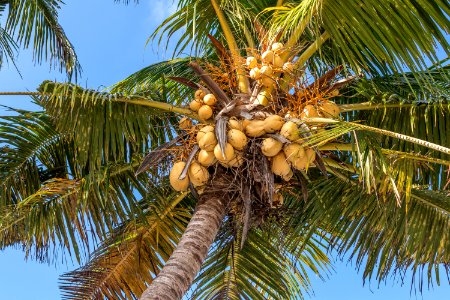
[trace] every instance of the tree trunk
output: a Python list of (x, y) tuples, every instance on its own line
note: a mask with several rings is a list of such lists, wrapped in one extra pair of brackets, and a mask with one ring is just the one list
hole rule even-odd
[(181, 299), (191, 285), (195, 277), (199, 271), (207, 255), (208, 251), (216, 236), (226, 211), (226, 200), (225, 193), (220, 194), (216, 193), (206, 193), (202, 196), (190, 221), (179, 243), (169, 259), (161, 271), (142, 295), (140, 300), (172, 300)]

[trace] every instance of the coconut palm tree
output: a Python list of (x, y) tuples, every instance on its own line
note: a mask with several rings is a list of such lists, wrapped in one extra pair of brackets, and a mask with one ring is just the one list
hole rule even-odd
[(62, 248), (84, 263), (92, 245), (94, 249), (84, 266), (61, 277), (61, 287), (65, 299), (180, 299), (184, 296), (195, 299), (297, 299), (309, 288), (308, 273), (326, 274), (330, 263), (325, 250), (333, 249), (354, 259), (366, 279), (382, 280), (411, 271), (420, 288), (424, 280), (440, 283), (440, 266), (448, 271), (450, 206), (448, 191), (449, 145), (449, 65), (438, 58), (438, 48), (449, 49), (444, 33), (449, 33), (449, 4), (444, 1), (383, 0), (360, 3), (351, 0), (253, 1), (181, 0), (177, 12), (165, 21), (152, 37), (171, 36), (184, 27), (174, 53), (179, 54), (191, 46), (195, 55), (158, 63), (135, 73), (106, 91), (87, 90), (73, 84), (44, 82), (32, 96), (43, 112), (17, 111), (18, 116), (2, 118), (0, 136), (3, 149), (0, 159), (1, 194), (0, 247), (22, 246), (28, 254), (42, 260), (55, 259)]
[(69, 76), (76, 75), (80, 70), (79, 63), (73, 46), (68, 39), (58, 21), (58, 11), (63, 3), (61, 0), (0, 0), (0, 17), (4, 17), (5, 23), (4, 27), (0, 23), (0, 68), (4, 61), (10, 61), (14, 64), (15, 60), (15, 56), (19, 47), (24, 48), (33, 48), (33, 57), (36, 63), (41, 63), (45, 60), (48, 60), (61, 71), (65, 70)]

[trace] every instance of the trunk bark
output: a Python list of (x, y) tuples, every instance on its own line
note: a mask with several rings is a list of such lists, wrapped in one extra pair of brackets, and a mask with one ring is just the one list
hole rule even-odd
[(226, 212), (226, 201), (225, 193), (220, 194), (216, 193), (207, 193), (202, 196), (190, 221), (179, 243), (169, 259), (161, 271), (142, 295), (140, 300), (172, 300), (181, 299), (191, 285), (193, 280), (199, 271), (207, 255), (208, 251), (216, 236)]

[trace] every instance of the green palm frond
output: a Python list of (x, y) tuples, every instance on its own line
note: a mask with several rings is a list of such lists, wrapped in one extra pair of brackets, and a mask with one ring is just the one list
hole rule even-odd
[[(13, 38), (1, 27), (0, 28), (0, 69), (3, 64), (6, 60), (6, 62), (10, 61), (14, 63), (17, 50), (17, 45)], [(0, 16), (1, 18), (1, 13)]]
[(308, 13), (317, 12), (311, 19), (311, 25), (324, 30), (329, 33), (331, 42), (341, 58), (355, 70), (361, 69), (376, 74), (380, 72), (386, 74), (393, 73), (401, 73), (405, 67), (413, 71), (425, 70), (427, 66), (426, 58), (433, 63), (438, 61), (437, 50), (441, 46), (448, 55), (449, 44), (445, 36), (450, 30), (448, 19), (450, 5), (445, 1), (423, 0), (417, 1), (403, 0), (369, 1), (362, 4), (351, 0), (328, 1), (324, 0), (311, 0), (309, 1), (290, 1), (287, 6), (283, 7), (275, 14), (273, 30), (277, 31), (281, 29), (288, 33), (296, 30), (298, 24), (309, 17)]
[[(308, 201), (303, 208), (299, 208), (308, 224), (318, 226), (325, 225), (324, 229), (332, 234), (335, 238), (334, 245), (342, 256), (350, 252), (350, 257), (355, 259), (356, 265), (364, 268), (363, 277), (370, 280), (373, 276), (379, 281), (385, 280), (392, 275), (403, 275), (407, 270), (411, 270), (420, 284), (426, 277), (430, 283), (435, 280), (439, 284), (439, 267), (441, 266), (448, 270), (450, 260), (449, 253), (449, 241), (450, 209), (447, 193), (413, 187), (410, 201), (401, 201), (401, 207), (397, 205), (393, 195), (385, 200), (378, 198), (376, 194), (367, 194), (362, 187), (353, 180), (344, 180), (337, 178), (330, 179), (311, 182), (312, 190)], [(303, 226), (300, 221), (299, 226)]]
[[(133, 97), (124, 97), (123, 95), (84, 89), (76, 85), (44, 82), (39, 89), (44, 95), (39, 99), (40, 103), (51, 117), (58, 131), (64, 132), (73, 139), (76, 152), (75, 156), (77, 161), (82, 167), (86, 166), (90, 170), (95, 170), (111, 161), (130, 161), (134, 153), (144, 153), (149, 149), (153, 148), (171, 139), (174, 132), (171, 128), (176, 121), (175, 116), (169, 111), (177, 111), (177, 108), (170, 103), (177, 100), (168, 97), (163, 85), (159, 90), (146, 91), (145, 95), (139, 95), (138, 106), (133, 101)], [(152, 108), (142, 106), (146, 104), (156, 106)], [(165, 107), (166, 111), (157, 108)], [(178, 110), (191, 112), (181, 108)]]
[(58, 21), (58, 11), (63, 2), (59, 0), (8, 0), (9, 13), (6, 20), (6, 31), (11, 34), (18, 43), (25, 48), (30, 47), (30, 43), (33, 43), (34, 58), (39, 63), (49, 58), (52, 63), (59, 66), (60, 70), (66, 70), (69, 76), (76, 75), (81, 70), (73, 46), (68, 39)]
[[(110, 165), (80, 178), (54, 178), (45, 182), (33, 193), (16, 204), (4, 206), (0, 209), (0, 231), (1, 249), (10, 246), (21, 246), (27, 254), (40, 260), (48, 261), (56, 258), (57, 249), (64, 249), (79, 262), (83, 260), (84, 256), (89, 250), (89, 245), (98, 240), (102, 240), (119, 224), (125, 220), (141, 217), (141, 208), (138, 204), (137, 197), (148, 193), (148, 183), (149, 177), (142, 175), (138, 178), (134, 178), (134, 171), (140, 160), (131, 163)], [(53, 254), (48, 253), (50, 249), (54, 249)]]
[(90, 261), (84, 266), (74, 271), (63, 275), (60, 280), (60, 286), (64, 299), (101, 299), (105, 298), (112, 299), (136, 299), (159, 271), (174, 249), (191, 215), (190, 205), (186, 201), (186, 193), (177, 194), (159, 187), (152, 190), (142, 202), (145, 217), (138, 220), (128, 220), (110, 233), (110, 237), (94, 252)]
[(15, 110), (18, 115), (14, 116), (2, 117), (0, 123), (0, 144), (2, 144), (0, 156), (0, 180), (1, 184), (0, 199), (0, 206), (15, 204), (32, 194), (39, 189), (41, 182), (54, 177), (64, 178), (69, 171), (66, 162), (72, 163), (73, 159), (71, 155), (73, 151), (70, 144), (65, 139), (64, 134), (56, 131), (49, 117), (44, 113)]
[[(320, 272), (325, 271), (329, 262), (327, 257), (316, 244), (317, 240), (311, 239), (307, 240), (304, 236), (291, 235), (287, 232), (282, 231), (278, 225), (272, 222), (271, 230), (267, 231), (259, 229), (254, 229), (249, 232), (243, 248), (240, 250), (240, 242), (231, 228), (226, 226), (219, 235), (199, 275), (196, 279), (192, 289), (191, 299), (303, 299), (303, 293), (309, 292), (310, 284), (306, 269), (310, 268), (320, 276)], [(295, 243), (288, 238), (295, 236)]]

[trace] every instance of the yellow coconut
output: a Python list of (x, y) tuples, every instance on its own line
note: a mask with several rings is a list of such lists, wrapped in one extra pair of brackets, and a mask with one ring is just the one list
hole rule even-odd
[(208, 182), (209, 178), (209, 174), (208, 170), (197, 162), (193, 161), (191, 164), (188, 171), (189, 178), (193, 185), (197, 187), (197, 186), (201, 186), (206, 184)]
[(264, 120), (264, 129), (266, 133), (273, 133), (278, 131), (281, 129), (285, 122), (283, 118), (277, 115), (271, 115)]
[(216, 97), (212, 94), (208, 94), (204, 96), (203, 101), (206, 104), (210, 106), (214, 105), (217, 101)]
[(275, 53), (279, 53), (283, 50), (284, 46), (282, 43), (278, 42), (277, 42), (273, 44), (272, 43), (271, 50)]
[(174, 190), (179, 191), (185, 191), (188, 189), (189, 185), (189, 178), (186, 176), (184, 179), (180, 180), (179, 177), (187, 163), (181, 161), (179, 162), (178, 162), (173, 165), (169, 175), (169, 179), (170, 183)]
[(330, 91), (327, 96), (330, 98), (338, 96), (340, 93), (338, 89), (333, 89), (335, 90)]
[(340, 110), (338, 106), (332, 101), (322, 101), (320, 105), (319, 106), (319, 110), (322, 114), (324, 117), (331, 118), (336, 118), (339, 116)]
[(265, 134), (264, 125), (264, 121), (260, 120), (251, 120), (245, 128), (245, 132), (247, 136), (252, 137), (259, 137)]
[(198, 111), (199, 118), (203, 120), (207, 120), (212, 117), (213, 113), (213, 112), (212, 108), (208, 105), (202, 105)]
[(273, 75), (273, 68), (270, 66), (266, 65), (264, 66), (260, 69), (261, 75), (264, 75), (270, 77)]
[(244, 130), (243, 127), (242, 122), (234, 117), (233, 117), (229, 119), (228, 124), (229, 129), (234, 129), (242, 131)]
[(282, 69), (284, 65), (284, 61), (283, 60), (279, 55), (275, 55), (274, 58), (273, 64), (275, 68)]
[(262, 76), (260, 80), (259, 79), (260, 84), (264, 86), (265, 87), (270, 87), (274, 85), (275, 81), (272, 77), (266, 76)]
[(249, 69), (253, 69), (253, 68), (257, 67), (257, 59), (254, 57), (247, 57), (246, 62), (246, 64)]
[(201, 107), (203, 105), (203, 101), (199, 99), (194, 99), (190, 104), (189, 106), (192, 111), (198, 111)]
[(289, 162), (291, 162), (293, 165), (297, 160), (301, 159), (302, 160), (304, 159), (306, 155), (305, 153), (305, 149), (300, 145), (296, 143), (292, 143), (287, 145), (283, 148), (283, 150)]
[(242, 128), (245, 130), (248, 125), (253, 121), (251, 120), (245, 119), (241, 121), (242, 125)]
[[(260, 92), (257, 97), (257, 98), (254, 103), (255, 104), (264, 105), (262, 106), (267, 106), (269, 103), (271, 99), (271, 93), (266, 89), (265, 89), (261, 91)], [(272, 80), (271, 78), (270, 80)]]
[(300, 138), (298, 126), (293, 122), (291, 121), (287, 121), (282, 127), (280, 131), (280, 134), (286, 138), (291, 141), (295, 141), (299, 139)]
[(232, 129), (227, 132), (228, 141), (235, 149), (240, 150), (244, 149), (247, 144), (248, 140), (246, 135), (241, 131), (236, 129)]
[(290, 180), (293, 176), (294, 174), (292, 170), (292, 168), (289, 173), (283, 176), (281, 176), (284, 181), (290, 181)]
[(278, 154), (273, 157), (272, 161), (272, 165), (271, 169), (274, 174), (280, 176), (285, 176), (292, 172), (289, 164), (284, 153), (285, 152), (280, 151)]
[(261, 76), (261, 70), (257, 67), (253, 68), (252, 68), (249, 73), (250, 77), (251, 78), (255, 80), (259, 79)]
[(230, 167), (236, 168), (241, 166), (244, 162), (243, 153), (241, 152), (237, 152), (236, 150), (234, 158), (227, 162), (221, 162), (221, 165), (225, 166), (223, 167), (232, 168)]
[(231, 161), (234, 157), (235, 156), (235, 152), (233, 147), (231, 144), (227, 143), (224, 150), (225, 154), (224, 156), (218, 143), (214, 149), (214, 154), (218, 161), (219, 160), (221, 162), (227, 162)]
[(271, 138), (268, 138), (264, 139), (261, 145), (261, 149), (263, 154), (268, 157), (272, 157), (278, 154), (282, 148), (283, 146), (283, 144), (279, 141), (275, 139)]
[(304, 119), (305, 118), (312, 118), (319, 117), (318, 111), (316, 109), (313, 105), (306, 105), (300, 115), (300, 118)]
[(201, 89), (197, 89), (199, 90), (196, 90), (195, 94), (195, 98), (198, 99), (203, 99), (203, 97), (207, 94)]
[(213, 151), (215, 146), (216, 146), (217, 142), (216, 136), (215, 136), (214, 132), (208, 132), (204, 134), (204, 135), (200, 140), (198, 143), (200, 149), (208, 151)]
[(204, 136), (207, 132), (214, 132), (214, 127), (210, 125), (209, 125), (202, 127), (198, 132), (196, 138), (198, 144), (200, 141)]
[(200, 150), (198, 154), (198, 155), (197, 159), (200, 164), (206, 167), (208, 167), (212, 165), (216, 162), (216, 158), (213, 151)]
[(294, 64), (290, 62), (286, 62), (285, 64), (284, 62), (283, 68), (282, 66), (284, 72), (291, 73), (294, 71)]
[(313, 163), (314, 163), (316, 157), (316, 153), (313, 148), (309, 148), (305, 151), (307, 162), (307, 166), (308, 166)]
[(261, 57), (263, 62), (268, 64), (272, 64), (274, 59), (274, 52), (270, 50), (268, 50), (263, 53)]
[(188, 117), (184, 117), (179, 120), (179, 127), (180, 129), (187, 130), (191, 128), (192, 127), (192, 123), (191, 119), (187, 118)]

